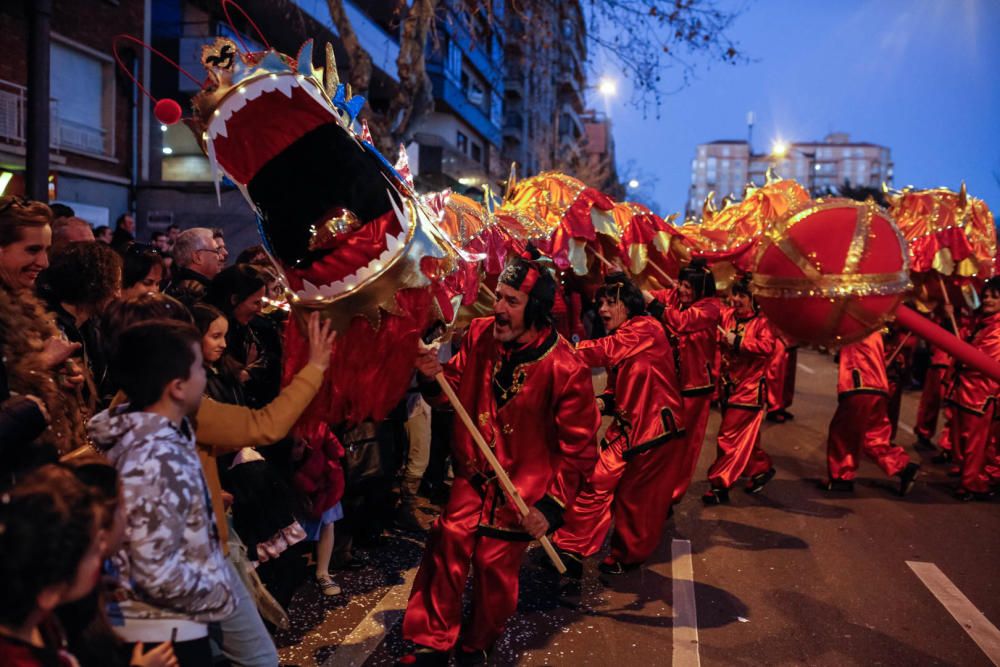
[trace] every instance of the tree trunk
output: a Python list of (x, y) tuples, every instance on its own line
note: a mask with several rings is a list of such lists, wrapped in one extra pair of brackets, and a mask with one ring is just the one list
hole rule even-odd
[[(368, 124), (375, 144), (388, 159), (394, 160), (397, 146), (410, 138), (416, 122), (433, 108), (432, 85), (426, 72), (425, 54), (439, 0), (415, 0), (403, 20), (400, 32), (400, 49), (396, 62), (398, 85), (386, 113), (376, 113), (368, 104), (360, 115)], [(349, 72), (347, 80), (356, 94), (366, 95), (370, 87), (373, 68), (372, 60), (361, 44), (345, 11), (344, 0), (326, 0), (329, 10), (349, 59)]]

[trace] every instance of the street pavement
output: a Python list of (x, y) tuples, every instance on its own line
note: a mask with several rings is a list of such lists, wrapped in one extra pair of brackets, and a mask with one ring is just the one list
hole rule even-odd
[[(714, 439), (720, 417), (714, 411), (692, 488), (677, 509), (658, 551), (642, 569), (612, 579), (596, 571), (597, 558), (588, 563), (580, 590), (568, 587), (540, 565), (544, 553), (533, 547), (521, 572), (520, 608), (492, 655), (493, 665), (586, 665), (616, 667), (667, 665), (1000, 665), (1000, 502), (959, 503), (949, 496), (955, 480), (929, 461), (932, 452), (914, 451), (912, 430), (919, 392), (905, 394), (897, 441), (924, 466), (916, 487), (905, 499), (896, 495), (897, 484), (869, 461), (862, 463), (853, 494), (830, 494), (816, 486), (825, 476), (825, 435), (836, 404), (836, 368), (831, 356), (800, 350), (793, 422), (764, 425), (763, 446), (774, 459), (778, 474), (759, 496), (733, 491), (731, 505), (705, 508), (698, 497), (706, 490), (705, 472), (715, 456)], [(398, 627), (422, 548), (420, 534), (390, 532), (364, 571), (337, 576), (346, 594), (325, 600), (309, 585), (302, 589), (289, 609), (293, 627), (277, 636), (283, 665), (389, 665), (406, 650)]]

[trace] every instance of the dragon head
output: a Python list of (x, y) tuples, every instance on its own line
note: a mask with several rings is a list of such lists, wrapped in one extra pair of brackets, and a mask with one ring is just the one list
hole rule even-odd
[(202, 62), (209, 76), (203, 88), (192, 100), (194, 113), (190, 123), (216, 173), (221, 172), (234, 182), (258, 216), (262, 235), (283, 269), (293, 304), (324, 310), (341, 330), (359, 313), (378, 323), (380, 311), (396, 312), (395, 295), (401, 288), (424, 287), (454, 269), (461, 254), (435, 224), (437, 216), (427, 209), (416, 195), (404, 169), (391, 165), (373, 145), (366, 127), (354, 130), (364, 99), (350, 94), (349, 87), (339, 83), (329, 46), (325, 70), (312, 66), (312, 40), (306, 42), (294, 59), (273, 49), (254, 53), (243, 52), (229, 38), (219, 38), (202, 49)]

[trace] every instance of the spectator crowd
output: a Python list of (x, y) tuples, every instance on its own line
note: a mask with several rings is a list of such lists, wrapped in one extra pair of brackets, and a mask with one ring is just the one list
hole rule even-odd
[[(425, 494), (444, 489), (446, 444), (431, 445), (431, 421), (449, 417), (433, 413), (415, 391), (386, 421), (336, 433), (327, 425), (297, 430), (295, 424), (320, 387), (335, 334), (315, 316), (307, 322), (310, 362), (284, 387), (281, 381), (282, 331), (288, 313), (276, 273), (263, 247), (251, 247), (231, 261), (221, 229), (171, 227), (138, 243), (133, 217), (124, 214), (113, 227), (92, 227), (66, 206), (8, 197), (0, 199), (0, 571), (6, 585), (0, 620), (0, 665), (277, 665), (278, 658), (271, 632), (289, 623), (286, 607), (309, 578), (320, 595), (342, 595), (336, 572), (366, 567), (365, 550), (374, 547), (388, 522), (422, 531), (414, 499), (427, 470)], [(405, 467), (402, 502), (396, 514), (390, 497), (395, 473)]]

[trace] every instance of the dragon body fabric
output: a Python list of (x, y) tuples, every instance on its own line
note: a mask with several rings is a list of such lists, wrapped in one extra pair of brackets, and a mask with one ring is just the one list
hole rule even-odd
[(377, 151), (365, 125), (356, 121), (365, 101), (339, 82), (331, 48), (327, 47), (325, 68), (314, 67), (311, 40), (293, 57), (271, 49), (252, 53), (224, 36), (203, 47), (201, 59), (207, 73), (202, 89), (192, 100), (193, 113), (187, 121), (209, 160), (217, 184), (223, 175), (233, 182), (257, 215), (262, 238), (281, 274), (293, 312), (286, 335), (284, 370), (286, 381), (307, 362), (308, 346), (300, 328), (305, 315), (318, 310), (337, 330), (329, 373), (304, 419), (349, 425), (385, 416), (405, 394), (423, 333), (438, 323), (452, 324), (458, 315), (488, 305), (484, 297), (511, 256), (523, 253), (529, 244), (549, 258), (564, 287), (556, 302), (556, 324), (566, 336), (578, 333), (582, 304), (606, 271), (627, 268), (641, 283), (671, 283), (681, 265), (698, 255), (732, 271), (749, 269), (760, 239), (789, 209), (809, 198), (795, 181), (771, 181), (719, 212), (706, 210), (703, 224), (677, 227), (639, 204), (615, 201), (567, 174), (548, 172), (517, 182), (512, 173), (502, 202), (487, 194), (485, 204), (448, 192), (421, 195), (415, 191), (403, 150), (394, 165)]

